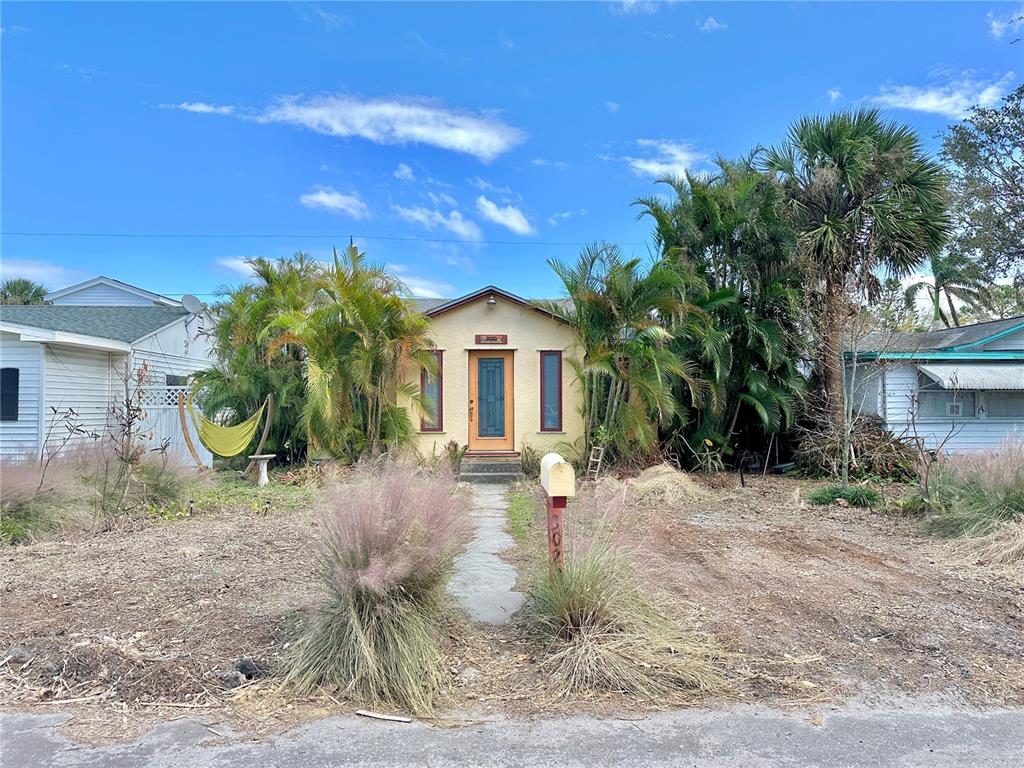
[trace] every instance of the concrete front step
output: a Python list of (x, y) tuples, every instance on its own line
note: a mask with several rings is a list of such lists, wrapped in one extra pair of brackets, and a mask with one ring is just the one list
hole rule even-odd
[(523, 472), (513, 471), (498, 472), (490, 471), (486, 472), (470, 471), (463, 469), (460, 473), (459, 478), (460, 482), (479, 484), (506, 484), (518, 481), (524, 478)]

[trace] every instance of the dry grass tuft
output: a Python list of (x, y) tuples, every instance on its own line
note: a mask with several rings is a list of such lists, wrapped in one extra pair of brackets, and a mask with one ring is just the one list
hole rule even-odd
[(294, 647), (285, 682), (306, 693), (324, 687), (337, 690), (367, 704), (386, 703), (417, 713), (431, 713), (448, 677), (441, 643), (445, 627), (453, 620), (446, 588), (456, 557), (466, 545), (470, 530), (464, 503), (456, 497), (456, 486), (450, 475), (418, 471), (412, 465), (389, 463), (376, 472), (368, 472), (348, 486), (330, 489), (320, 508), (324, 542), (321, 573), (329, 598)]
[(663, 463), (644, 470), (639, 476), (628, 483), (630, 495), (636, 503), (646, 506), (679, 506), (705, 498), (707, 494), (684, 472), (667, 463)]
[(965, 559), (982, 564), (1005, 565), (1015, 566), (1024, 577), (1024, 518), (1010, 523), (1000, 523), (987, 534), (958, 542), (954, 549)]
[(706, 639), (688, 631), (654, 605), (650, 595), (643, 590), (641, 579), (617, 539), (616, 523), (622, 516), (623, 496), (600, 492), (573, 505), (573, 516), (592, 522), (587, 530), (577, 529), (567, 541), (564, 569), (543, 571), (531, 588), (526, 615), (527, 627), (547, 640), (547, 652), (540, 666), (551, 674), (559, 693), (620, 692), (651, 703), (675, 700), (687, 694), (720, 690), (724, 685), (716, 663), (718, 649)]

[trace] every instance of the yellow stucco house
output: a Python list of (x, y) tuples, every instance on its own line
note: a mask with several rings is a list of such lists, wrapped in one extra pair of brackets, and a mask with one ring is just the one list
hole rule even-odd
[(421, 370), (408, 370), (406, 381), (419, 388), (428, 412), (426, 416), (408, 400), (404, 401), (417, 428), (416, 445), (422, 455), (439, 454), (450, 440), (468, 446), (470, 455), (515, 456), (525, 444), (542, 454), (563, 443), (574, 443), (583, 433), (581, 390), (569, 358), (578, 356), (573, 332), (565, 320), (497, 287), (488, 286), (455, 300), (418, 301), (418, 308), (428, 318), (439, 367), (436, 377)]

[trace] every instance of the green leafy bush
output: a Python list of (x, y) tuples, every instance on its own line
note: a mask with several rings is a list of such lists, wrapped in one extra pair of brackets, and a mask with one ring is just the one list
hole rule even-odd
[(621, 496), (592, 496), (573, 505), (573, 516), (585, 518), (596, 509), (600, 514), (587, 533), (579, 531), (566, 546), (564, 569), (544, 569), (531, 586), (526, 613), (527, 628), (546, 640), (548, 647), (541, 666), (550, 672), (561, 692), (623, 692), (648, 701), (663, 700), (696, 690), (707, 691), (719, 688), (723, 684), (714, 663), (714, 648), (685, 630), (655, 606), (634, 567), (613, 534), (613, 520), (621, 516)]
[(825, 505), (834, 504), (841, 499), (852, 506), (863, 507), (875, 507), (881, 503), (881, 495), (873, 489), (864, 486), (856, 485), (845, 486), (839, 485), (830, 485), (813, 490), (807, 497), (815, 505)]
[(441, 645), (444, 627), (453, 620), (446, 588), (456, 557), (467, 543), (470, 529), (465, 503), (456, 496), (456, 486), (451, 476), (415, 470), (411, 465), (388, 463), (376, 474), (368, 473), (350, 485), (329, 489), (320, 509), (323, 524), (322, 579), (328, 599), (297, 642), (288, 662), (286, 682), (307, 693), (325, 685), (368, 704), (381, 702), (419, 713), (432, 712), (449, 676)]

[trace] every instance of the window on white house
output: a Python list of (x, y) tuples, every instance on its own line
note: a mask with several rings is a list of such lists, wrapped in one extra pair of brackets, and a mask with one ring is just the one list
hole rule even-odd
[(169, 387), (186, 386), (188, 385), (188, 375), (183, 375), (165, 374), (165, 385)]
[(18, 421), (20, 370), (14, 367), (0, 368), (0, 421)]
[(1005, 392), (995, 391), (988, 391), (985, 395), (986, 416), (991, 417), (1024, 417), (1024, 392), (1010, 391)]
[(922, 390), (918, 394), (918, 416), (922, 418), (974, 418), (976, 414), (976, 393), (972, 391)]

